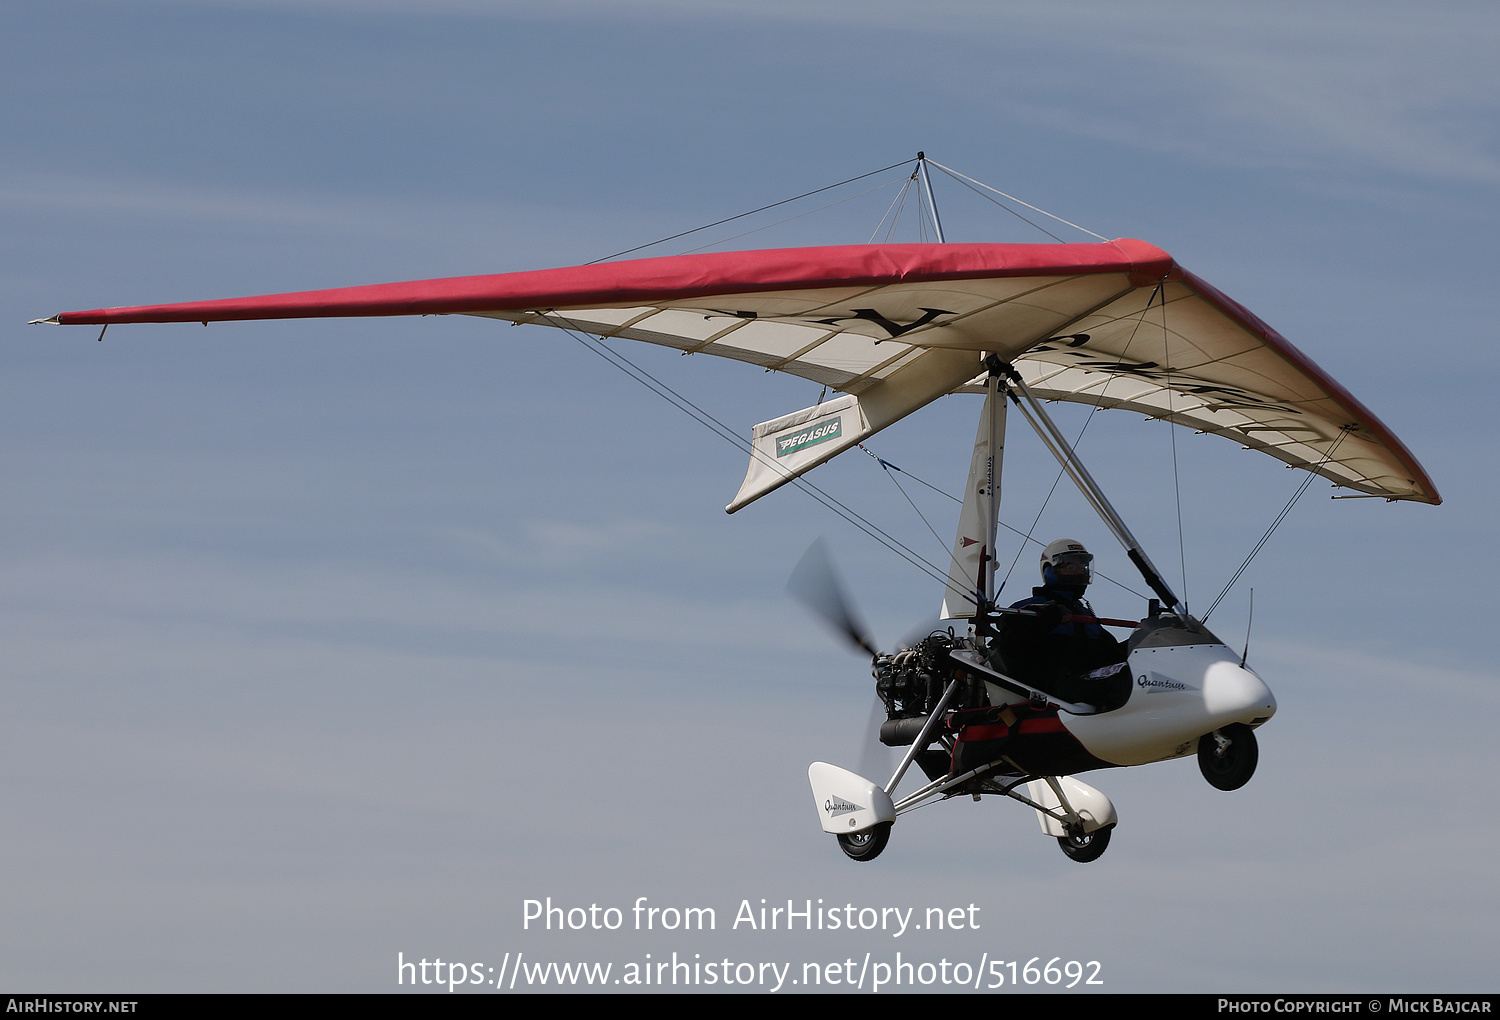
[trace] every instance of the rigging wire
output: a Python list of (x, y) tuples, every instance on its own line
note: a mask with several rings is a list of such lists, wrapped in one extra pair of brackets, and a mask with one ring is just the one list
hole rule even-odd
[[(925, 525), (945, 552), (949, 551), (946, 544), (938, 533), (892, 472), (893, 465), (876, 455), (861, 444), (858, 444), (860, 449), (876, 459), (878, 463)], [(894, 469), (899, 472), (899, 468)]]
[(850, 178), (844, 181), (813, 190), (794, 197), (773, 203), (736, 215), (671, 235), (584, 263), (590, 265), (607, 261), (703, 230), (749, 216), (858, 181), (912, 163), (913, 159), (906, 159), (886, 167)]
[(912, 181), (916, 179), (916, 174), (914, 173), (903, 182), (903, 186), (877, 224), (866, 244), (873, 244), (876, 237), (887, 218), (891, 216), (893, 210), (898, 209), (898, 204), (903, 203)]
[[(982, 188), (1059, 222), (1097, 238), (1101, 241), (1110, 241), (1106, 237), (1064, 219), (1049, 212), (960, 173), (928, 158), (927, 162), (954, 177), (975, 186)], [(1031, 224), (1056, 239), (1061, 241), (1061, 239), (1035, 224)], [(1012, 211), (1012, 214), (1025, 219)]]
[[(943, 490), (880, 457), (863, 444), (859, 444), (858, 448), (877, 461), (883, 468), (903, 474), (913, 481), (954, 502), (962, 504), (962, 499)], [(1149, 597), (1100, 571), (1095, 570), (1096, 575), (1127, 592), (1141, 598)], [(1001, 520), (996, 521), (999, 526), (1023, 538), (1022, 552), (1026, 542), (1040, 546), (1044, 544)]]
[(966, 181), (950, 173), (950, 177), (985, 200), (990, 202), (994, 205), (1056, 241), (1060, 243), (1065, 243), (1062, 238), (1054, 234), (1039, 224), (1024, 216), (1002, 203), (981, 192)]
[[(1032, 533), (1052, 493), (1060, 482), (1063, 472), (1060, 470), (1047, 497), (1028, 531), (1024, 533), (1002, 521), (996, 523), (1022, 538), (1021, 544), (1005, 578), (997, 589), (997, 594), (1004, 586), (1026, 548), (1028, 543), (1046, 548), (1044, 543), (1034, 538)], [(1149, 598), (1146, 595), (1096, 569), (1095, 574), (1127, 592), (1141, 598)]]
[(1331, 460), (1335, 451), (1352, 429), (1345, 425), (1318, 464), (1311, 468), (1286, 505), (1280, 512), (1220, 593), (1202, 619), (1205, 622), (1264, 546), (1314, 479), (1318, 477), (1318, 471)]
[(1182, 605), (1184, 613), (1188, 613), (1189, 601), (1188, 585), (1186, 577), (1186, 561), (1176, 436), (1176, 428), (1171, 419), (1173, 413), (1170, 362), (1169, 334), (1166, 323), (1166, 303), (1164, 293), (1161, 308), (1161, 322), (1163, 338), (1163, 356), (1164, 384), (1167, 406), (1166, 422), (1170, 438), (1179, 543), (1179, 559), (1182, 583)]
[(846, 203), (894, 185), (896, 181), (889, 181), (875, 187), (806, 211), (733, 235), (703, 244), (696, 247), (683, 250), (678, 254), (690, 254), (760, 232)]
[(878, 461), (882, 466), (901, 473), (938, 494), (961, 505), (963, 500), (929, 483), (894, 464), (881, 458), (863, 444), (858, 444), (859, 449)]
[[(1065, 472), (1065, 468), (1060, 468), (1032, 523), (1026, 532), (1021, 535), (1022, 540), (1004, 578), (999, 583), (996, 589), (996, 594), (1003, 590), (1026, 548), (1028, 542), (1043, 544), (1033, 538), (1033, 533), (1037, 526), (1044, 511), (1062, 478)], [(1082, 430), (1078, 438), (1082, 438)]]
[[(748, 452), (752, 458), (758, 456), (752, 444), (743, 439), (726, 425), (604, 343), (603, 339), (585, 335), (564, 324), (566, 320), (554, 320), (552, 324), (557, 325), (581, 344), (705, 426), (742, 452)], [(831, 495), (799, 476), (791, 481), (817, 501), (935, 580), (946, 584), (947, 578), (936, 566), (900, 541)]]
[(905, 204), (909, 197), (914, 176), (906, 182), (898, 196), (894, 212), (889, 227), (887, 227), (883, 242), (888, 243), (899, 224), (900, 219), (904, 211)]
[[(938, 543), (949, 556), (950, 564), (950, 577), (945, 579), (945, 585), (952, 579), (952, 569), (959, 566), (958, 554), (957, 550), (948, 546), (942, 539), (892, 472), (905, 473), (898, 467), (886, 461), (866, 448), (863, 444), (858, 444), (859, 449), (875, 459), (884, 470), (886, 474), (896, 485), (898, 489)], [(977, 600), (965, 592), (964, 597), (978, 605)]]
[[(1116, 368), (1123, 365), (1129, 350), (1154, 301), (1159, 293), (1165, 306), (1165, 297), (1163, 282), (1159, 281), (1149, 297), (1136, 322), (1116, 364)], [(1098, 402), (1092, 405), (1083, 425), (1072, 444), (1075, 450), (1101, 406), (1110, 384), (1116, 376), (1109, 376), (1101, 389)], [(1066, 470), (1065, 466), (1060, 469), (1030, 528), (1023, 538), (1027, 541), (1037, 541), (1031, 536)], [(1004, 587), (1025, 549), (1025, 541), (1023, 541), (997, 591)], [(934, 164), (945, 170), (940, 164)]]

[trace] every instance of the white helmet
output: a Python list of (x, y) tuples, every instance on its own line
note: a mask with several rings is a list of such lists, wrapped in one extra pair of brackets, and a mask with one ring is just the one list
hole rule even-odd
[(1080, 541), (1072, 539), (1059, 539), (1046, 546), (1042, 553), (1040, 565), (1044, 583), (1050, 585), (1055, 584), (1067, 587), (1086, 587), (1092, 580), (1092, 556)]

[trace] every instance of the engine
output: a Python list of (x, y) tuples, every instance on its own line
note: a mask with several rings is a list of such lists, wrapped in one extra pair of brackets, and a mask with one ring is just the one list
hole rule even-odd
[(948, 683), (956, 678), (966, 681), (957, 689), (945, 708), (945, 714), (958, 710), (989, 705), (984, 685), (977, 677), (965, 678), (963, 669), (950, 658), (950, 651), (957, 648), (974, 648), (973, 640), (954, 636), (951, 631), (935, 631), (914, 646), (890, 655), (881, 655), (875, 659), (872, 672), (876, 680), (876, 690), (886, 710), (888, 720), (881, 726), (880, 741), (889, 746), (906, 746), (917, 739), (928, 717), (937, 705)]
[(953, 665), (947, 653), (958, 643), (948, 631), (935, 631), (914, 646), (889, 655), (881, 655), (875, 659), (872, 672), (876, 680), (876, 691), (885, 707), (888, 719), (892, 720), (926, 716), (936, 704), (947, 682), (951, 677)]

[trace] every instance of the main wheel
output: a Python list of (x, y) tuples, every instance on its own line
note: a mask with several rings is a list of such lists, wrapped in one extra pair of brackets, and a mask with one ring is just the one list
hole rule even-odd
[(887, 822), (861, 832), (848, 834), (840, 834), (836, 836), (840, 847), (849, 858), (858, 861), (868, 861), (877, 857), (887, 845), (893, 823)]
[(1254, 774), (1258, 761), (1258, 746), (1253, 730), (1245, 724), (1235, 723), (1200, 738), (1197, 753), (1200, 770), (1207, 781), (1218, 790), (1229, 791), (1239, 789), (1247, 783)]
[(1059, 846), (1071, 860), (1082, 863), (1092, 862), (1102, 856), (1109, 844), (1114, 824), (1087, 833), (1058, 837)]

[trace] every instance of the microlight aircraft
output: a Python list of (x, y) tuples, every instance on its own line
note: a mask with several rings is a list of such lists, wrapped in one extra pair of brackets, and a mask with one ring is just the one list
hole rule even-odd
[[(1235, 790), (1251, 779), (1258, 755), (1254, 730), (1273, 716), (1277, 702), (1260, 676), (1186, 610), (1050, 417), (1043, 401), (1066, 401), (1131, 411), (1230, 439), (1363, 496), (1438, 504), (1441, 498), (1413, 455), (1368, 409), (1269, 326), (1151, 243), (1127, 238), (1085, 243), (946, 243), (929, 198), (938, 243), (881, 244), (679, 255), (526, 272), (428, 280), (187, 303), (66, 312), (38, 322), (74, 325), (218, 322), (259, 319), (465, 314), (648, 343), (731, 359), (808, 379), (839, 395), (753, 426), (745, 480), (726, 508), (732, 514), (939, 398), (957, 392), (984, 396), (944, 594), (942, 614), (965, 628), (939, 630), (893, 655), (876, 651), (837, 594), (822, 609), (871, 659), (885, 716), (880, 739), (906, 751), (885, 783), (819, 761), (808, 773), (822, 826), (854, 860), (871, 860), (884, 849), (895, 819), (936, 799), (997, 794), (1035, 809), (1042, 828), (1073, 861), (1095, 861), (1106, 849), (1118, 815), (1106, 795), (1074, 778), (1081, 772), (1197, 756), (1204, 777), (1218, 789)], [(1009, 670), (993, 641), (1003, 610), (995, 602), (996, 527), (1008, 403), (1016, 407), (1116, 538), (1153, 593), (1142, 621), (1092, 620), (1129, 629), (1125, 662), (1100, 672), (1087, 699), (1067, 698)], [(896, 788), (914, 762), (928, 781), (897, 800)]]

